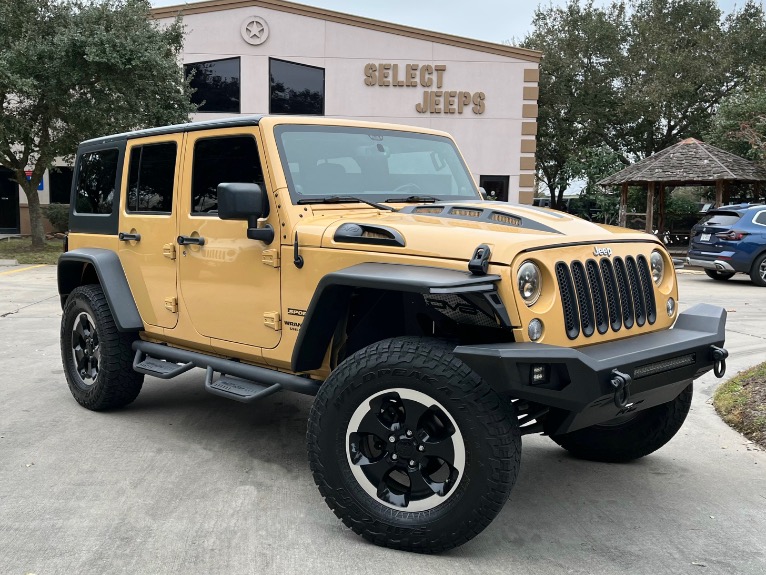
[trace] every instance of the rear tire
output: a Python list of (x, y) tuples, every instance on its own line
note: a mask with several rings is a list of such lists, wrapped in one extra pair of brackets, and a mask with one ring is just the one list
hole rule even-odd
[(103, 291), (99, 285), (86, 285), (77, 288), (69, 295), (63, 312), (60, 337), (62, 358), (65, 374), (71, 393), (80, 405), (94, 411), (122, 407), (134, 401), (142, 388), (143, 376), (132, 369), (133, 353), (131, 346), (137, 336), (118, 331)]
[(690, 408), (693, 392), (693, 384), (689, 384), (675, 400), (636, 413), (622, 424), (618, 420), (602, 425), (596, 425), (569, 433), (550, 436), (553, 440), (576, 457), (583, 459), (604, 462), (626, 462), (643, 457), (661, 448), (676, 434), (683, 424)]
[(766, 287), (766, 252), (757, 257), (752, 266), (750, 273), (751, 280), (754, 284), (762, 287)]
[(705, 269), (705, 274), (712, 279), (720, 281), (724, 281), (729, 279), (734, 276), (734, 272), (720, 272), (715, 270)]
[(351, 529), (377, 545), (423, 553), (441, 552), (462, 544), (481, 532), (498, 514), (509, 497), (519, 469), (521, 440), (514, 406), (493, 391), (488, 384), (440, 343), (418, 338), (397, 338), (370, 345), (344, 360), (322, 385), (311, 409), (307, 435), (310, 466), (319, 490), (334, 513)]

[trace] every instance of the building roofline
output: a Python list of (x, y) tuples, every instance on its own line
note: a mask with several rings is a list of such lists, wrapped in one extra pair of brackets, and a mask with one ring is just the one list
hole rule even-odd
[(465, 49), (505, 56), (536, 63), (540, 62), (543, 53), (538, 51), (462, 37), (358, 16), (282, 0), (209, 0), (201, 2), (154, 8), (150, 12), (155, 19), (173, 18), (180, 14), (188, 15), (251, 7), (265, 8), (367, 29), (454, 46)]

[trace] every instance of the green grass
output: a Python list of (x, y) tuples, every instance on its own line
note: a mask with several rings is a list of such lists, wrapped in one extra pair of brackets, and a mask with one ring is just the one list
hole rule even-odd
[(713, 398), (713, 404), (723, 420), (746, 437), (766, 448), (766, 362), (739, 374), (719, 387), (716, 391)]
[(0, 240), (0, 259), (13, 259), (17, 260), (19, 264), (47, 264), (56, 265), (59, 256), (63, 250), (63, 240), (53, 240), (47, 241), (45, 247), (41, 249), (32, 248), (31, 240), (27, 238), (10, 238)]

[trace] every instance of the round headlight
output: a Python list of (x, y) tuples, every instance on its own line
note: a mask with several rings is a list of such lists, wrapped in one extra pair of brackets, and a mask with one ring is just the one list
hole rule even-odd
[(659, 285), (661, 283), (664, 276), (664, 269), (665, 265), (663, 256), (660, 252), (655, 250), (652, 253), (650, 257), (650, 265), (652, 278), (655, 284)]
[(531, 306), (539, 299), (541, 292), (541, 276), (539, 268), (535, 264), (530, 261), (525, 261), (519, 268), (517, 276), (517, 281), (519, 292), (526, 305)]

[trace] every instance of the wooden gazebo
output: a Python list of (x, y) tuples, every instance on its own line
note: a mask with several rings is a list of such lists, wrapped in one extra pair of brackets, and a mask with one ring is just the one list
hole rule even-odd
[(647, 232), (653, 232), (654, 201), (655, 191), (659, 189), (659, 199), (658, 226), (660, 231), (664, 231), (665, 215), (665, 191), (667, 187), (716, 185), (715, 207), (729, 201), (730, 186), (735, 183), (755, 184), (756, 195), (760, 194), (760, 185), (766, 182), (766, 170), (755, 163), (693, 138), (688, 138), (638, 162), (598, 182), (605, 186), (621, 186), (619, 217), (619, 225), (625, 228), (627, 216), (628, 187), (632, 185), (647, 186), (647, 210), (645, 215)]

